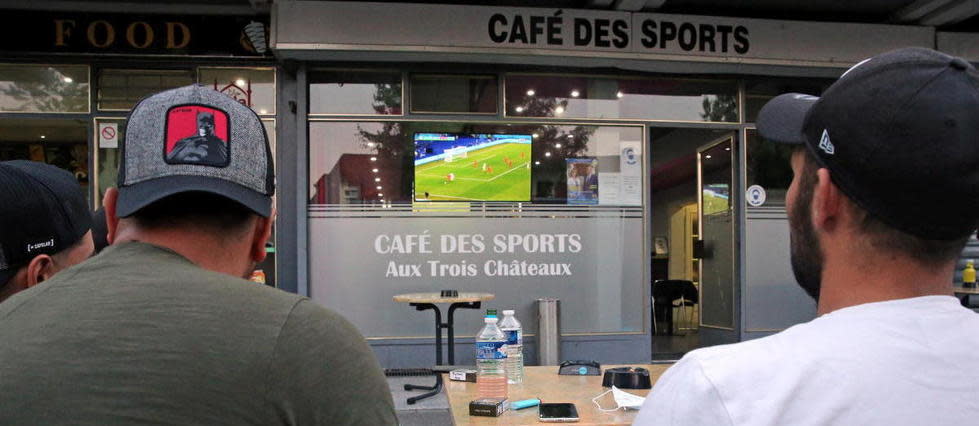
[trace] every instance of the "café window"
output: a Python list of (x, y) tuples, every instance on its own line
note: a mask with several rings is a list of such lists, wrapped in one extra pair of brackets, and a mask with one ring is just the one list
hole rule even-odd
[(88, 66), (68, 65), (38, 65), (0, 64), (0, 112), (80, 113), (88, 113), (90, 94), (89, 71)]
[(199, 72), (199, 83), (230, 96), (241, 103), (252, 108), (258, 115), (275, 115), (275, 101), (276, 85), (274, 68), (218, 68), (200, 67)]
[(364, 204), (460, 201), (465, 202), (527, 202), (544, 204), (641, 206), (641, 176), (642, 128), (632, 126), (420, 122), (311, 122), (310, 127), (310, 204)]
[(411, 79), (411, 112), (416, 113), (469, 113), (496, 114), (498, 101), (497, 77), (493, 75), (452, 75), (430, 74), (412, 74)]
[(89, 148), (87, 136), (88, 127), (84, 120), (68, 119), (22, 119), (5, 118), (0, 120), (0, 161), (25, 160), (40, 162), (56, 166), (69, 172), (75, 177), (82, 188), (88, 195), (89, 175)]
[(130, 109), (143, 98), (161, 91), (186, 86), (194, 83), (193, 73), (189, 70), (138, 70), (116, 69), (103, 69), (99, 71), (98, 84), (98, 106), (100, 110), (115, 111), (125, 111)]
[[(535, 300), (542, 297), (559, 298), (563, 309), (576, 313), (562, 322), (563, 335), (606, 333), (643, 333), (646, 319), (643, 296), (648, 285), (643, 273), (644, 229), (642, 199), (644, 128), (639, 126), (437, 121), (315, 121), (309, 122), (308, 240), (309, 262), (309, 297), (347, 317), (369, 339), (431, 337), (430, 317), (415, 314), (391, 301), (392, 294), (456, 289), (461, 292), (487, 292), (495, 294), (494, 305), (515, 309), (527, 328), (534, 330)], [(431, 237), (431, 245), (408, 251), (402, 243), (407, 235)], [(475, 321), (457, 322), (456, 336), (473, 336), (482, 324)], [(422, 265), (417, 274), (398, 272), (399, 265)]]
[(403, 115), (402, 102), (403, 94), (401, 72), (351, 71), (314, 71), (309, 74), (309, 115)]
[(830, 79), (817, 79), (795, 78), (790, 79), (770, 78), (762, 79), (749, 79), (745, 81), (745, 122), (751, 123), (756, 121), (758, 112), (768, 101), (778, 95), (785, 93), (800, 93), (818, 96), (836, 80)]
[(506, 76), (506, 115), (513, 117), (614, 119), (662, 120), (697, 122), (738, 122), (737, 85), (735, 81), (662, 78), (632, 78), (538, 75), (515, 75)]

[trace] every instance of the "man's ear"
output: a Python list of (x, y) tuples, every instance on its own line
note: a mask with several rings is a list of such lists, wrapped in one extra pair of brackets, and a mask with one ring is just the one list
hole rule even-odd
[(114, 187), (107, 189), (103, 199), (103, 206), (105, 210), (106, 227), (107, 231), (106, 238), (106, 242), (110, 245), (114, 243), (115, 237), (118, 229), (119, 219), (116, 214), (117, 210), (118, 194), (117, 188)]
[(832, 181), (829, 169), (821, 168), (817, 170), (818, 181), (815, 188), (811, 205), (813, 225), (817, 230), (830, 231), (835, 230), (839, 225), (840, 217), (843, 212), (844, 204), (843, 195), (837, 186)]
[(28, 288), (32, 287), (54, 276), (57, 271), (56, 270), (53, 259), (48, 254), (41, 254), (33, 258), (26, 267), (26, 272), (25, 283)]
[(266, 244), (269, 240), (271, 236), (273, 226), (275, 222), (276, 210), (273, 208), (269, 217), (258, 217), (253, 233), (253, 237), (251, 249), (251, 257), (253, 261), (257, 263), (262, 261), (267, 257)]

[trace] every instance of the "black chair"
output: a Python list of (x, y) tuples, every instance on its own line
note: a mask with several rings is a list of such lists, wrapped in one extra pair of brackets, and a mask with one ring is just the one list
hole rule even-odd
[(659, 280), (654, 282), (652, 292), (654, 311), (654, 329), (658, 334), (662, 332), (661, 324), (665, 325), (666, 334), (673, 335), (673, 307), (691, 307), (695, 305), (699, 302), (699, 296), (697, 288), (691, 281), (685, 280)]

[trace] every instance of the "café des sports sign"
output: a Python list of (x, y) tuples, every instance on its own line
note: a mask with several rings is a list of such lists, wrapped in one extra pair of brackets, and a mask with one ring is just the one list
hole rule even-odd
[(451, 5), (314, 1), (274, 2), (276, 20), (274, 48), (285, 54), (326, 50), (456, 53), (572, 56), (635, 59), (690, 60), (739, 63), (808, 64), (842, 67), (890, 49), (908, 46), (934, 47), (934, 30), (928, 27), (843, 23), (790, 21), (594, 10)]
[(166, 54), (179, 55), (236, 56), (260, 56), (260, 51), (266, 51), (264, 44), (257, 50), (247, 32), (260, 33), (262, 41), (267, 40), (268, 23), (266, 17), (197, 15), (191, 16), (113, 14), (97, 13), (15, 11), (3, 11), (4, 20), (0, 30), (0, 52), (44, 53)]

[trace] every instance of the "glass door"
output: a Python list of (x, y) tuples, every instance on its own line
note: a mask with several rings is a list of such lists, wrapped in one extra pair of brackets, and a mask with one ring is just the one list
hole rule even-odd
[(699, 226), (699, 239), (694, 246), (694, 257), (699, 258), (699, 281), (701, 300), (701, 326), (729, 330), (733, 330), (735, 322), (735, 292), (734, 269), (735, 254), (734, 233), (734, 219), (733, 160), (734, 135), (730, 135), (699, 148), (697, 155), (698, 203), (700, 215)]

